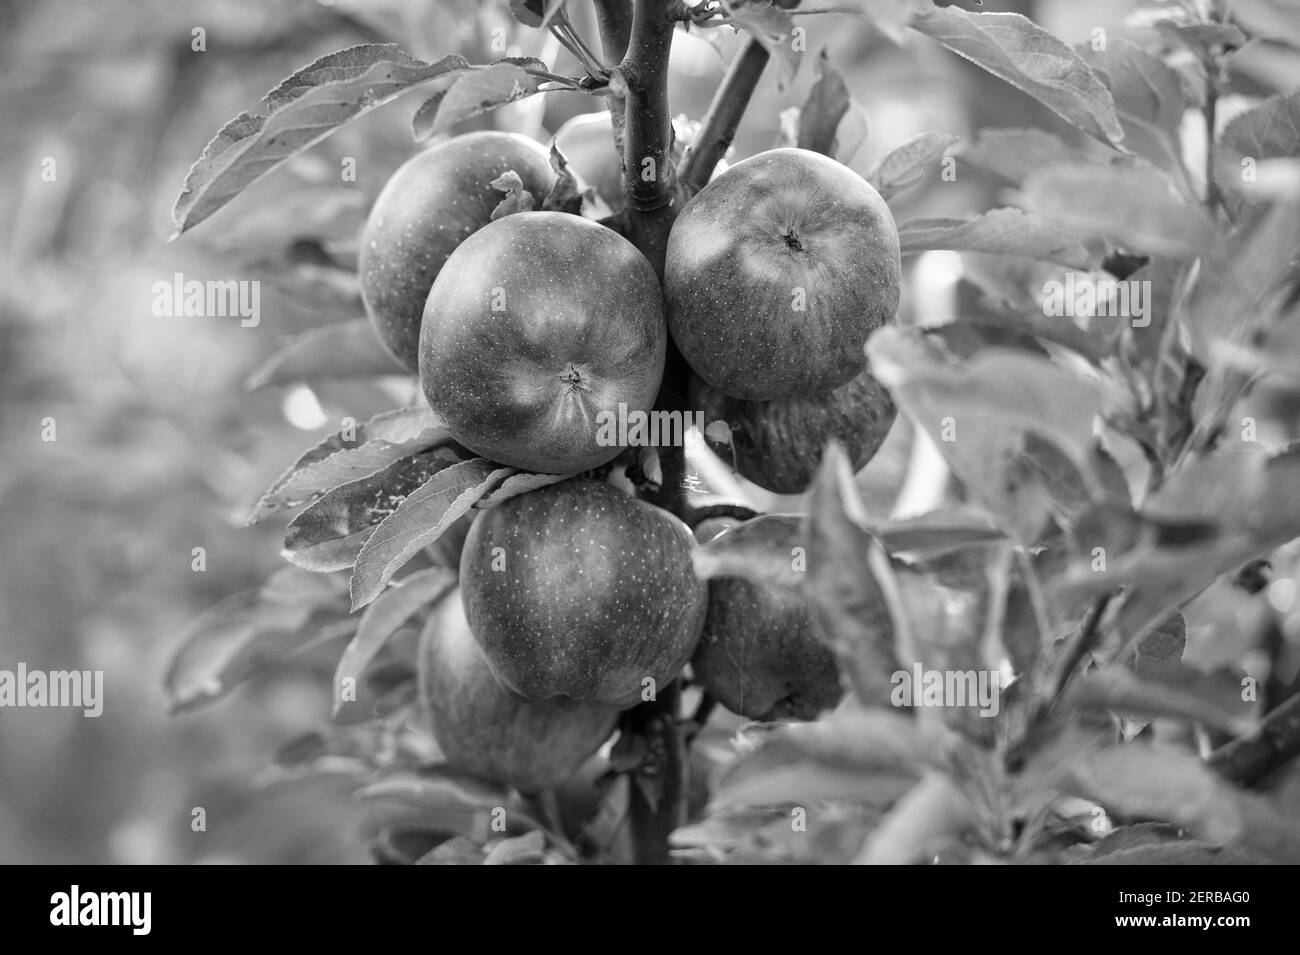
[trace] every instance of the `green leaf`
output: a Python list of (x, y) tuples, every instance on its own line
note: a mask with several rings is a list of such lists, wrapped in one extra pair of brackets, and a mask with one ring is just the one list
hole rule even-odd
[(873, 334), (866, 347), (874, 376), (888, 387), (901, 408), (932, 437), (938, 449), (975, 496), (999, 518), (1001, 525), (1024, 543), (1032, 543), (1041, 527), (1047, 501), (1022, 462), (1025, 431), (1031, 431), (1052, 442), (1077, 468), (1089, 487), (1100, 486), (1090, 467), (1092, 422), (1100, 407), (1100, 394), (1093, 382), (1048, 361), (1023, 352), (994, 348), (984, 349), (965, 362), (952, 361), (918, 330), (886, 327)]
[(924, 731), (916, 722), (894, 711), (842, 709), (814, 723), (787, 723), (763, 735), (757, 745), (723, 768), (716, 778), (711, 805), (715, 807), (780, 805), (787, 802), (802, 805), (844, 800), (882, 808), (890, 805), (916, 784), (926, 763), (940, 760), (944, 734)]
[(362, 44), (322, 57), (292, 75), (264, 97), (267, 115), (240, 114), (218, 132), (189, 171), (172, 214), (179, 234), (204, 221), (254, 182), (293, 155), (324, 139), (340, 126), (390, 100), (414, 85), (469, 68), (464, 58), (452, 55), (432, 64), (416, 59), (392, 44)]
[(293, 469), (259, 500), (247, 522), (252, 525), (272, 512), (312, 502), (335, 488), (371, 475), (415, 453), (435, 448), (450, 440), (449, 434), (440, 426), (431, 426), (409, 441), (396, 443), (380, 440), (369, 440), (357, 447), (342, 449), (328, 456)]
[(1063, 264), (1078, 269), (1088, 269), (1090, 256), (1078, 235), (1052, 221), (1011, 208), (1001, 208), (964, 218), (943, 217), (914, 219), (899, 224), (900, 250), (905, 255), (934, 250), (946, 250), (1010, 255)]
[(335, 323), (311, 330), (292, 339), (258, 367), (246, 380), (245, 389), (254, 391), (267, 386), (319, 379), (362, 378), (410, 374), (382, 346), (371, 322), (365, 318)]
[(432, 474), (426, 482), (404, 497), (368, 538), (358, 554), (351, 582), (352, 608), (357, 609), (374, 600), (392, 576), (422, 548), (433, 542), (479, 500), (488, 494), (513, 473), (515, 469), (500, 467), (484, 459), (477, 458), (451, 465)]
[(976, 814), (970, 802), (945, 774), (932, 772), (927, 774), (889, 810), (867, 839), (854, 863), (869, 865), (898, 865), (911, 863), (924, 857), (927, 848), (937, 841), (961, 836), (976, 825)]
[[(807, 565), (803, 589), (821, 638), (836, 649), (860, 700), (867, 705), (890, 706), (891, 676), (899, 667), (894, 645), (897, 623), (893, 615), (902, 610), (889, 604), (876, 575), (879, 569), (888, 570), (888, 558), (863, 525), (865, 514), (853, 482), (853, 472), (840, 444), (830, 443), (808, 493), (804, 532), (807, 542)], [(872, 551), (877, 551), (877, 561), (871, 559)]]
[(355, 682), (392, 634), (421, 608), (437, 602), (456, 584), (456, 574), (447, 568), (433, 568), (410, 574), (381, 594), (366, 610), (362, 617), (356, 634), (344, 651), (335, 671), (333, 715), (337, 716), (343, 705), (344, 681), (350, 679)]
[(1249, 36), (1286, 44), (1300, 50), (1300, 8), (1289, 0), (1235, 0), (1232, 7), (1232, 18)]
[(1071, 685), (1060, 705), (1065, 709), (1098, 709), (1145, 718), (1170, 717), (1197, 722), (1232, 735), (1243, 735), (1252, 731), (1256, 725), (1250, 705), (1242, 702), (1240, 681), (1226, 672), (1206, 674), (1174, 661), (1161, 661), (1147, 658), (1138, 663), (1135, 672), (1123, 667), (1109, 666), (1081, 678)]
[(886, 201), (898, 193), (919, 183), (929, 169), (943, 157), (951, 145), (958, 141), (959, 137), (937, 132), (927, 132), (916, 135), (886, 155), (866, 177)]
[(795, 21), (788, 11), (771, 6), (743, 5), (721, 0), (721, 5), (736, 26), (750, 34), (767, 50), (775, 66), (778, 88), (783, 90), (794, 77), (799, 61), (799, 55), (792, 40)]
[(449, 85), (436, 93), (422, 104), (413, 118), (413, 133), (417, 142), (423, 142), (465, 120), (535, 94), (544, 80), (527, 72), (514, 62), (499, 61), (483, 69), (462, 73)]
[(499, 840), (493, 843), (482, 863), (484, 865), (525, 865), (542, 863), (545, 852), (545, 833), (540, 830), (534, 830), (523, 835)]
[(1204, 254), (1213, 238), (1214, 228), (1199, 206), (1179, 193), (1167, 176), (1153, 167), (1140, 165), (1100, 167), (1091, 165), (1055, 166), (1030, 176), (1023, 185), (1022, 200), (1026, 208), (1080, 233), (1102, 237), (1133, 251), (1188, 258)]
[(703, 579), (722, 577), (740, 577), (758, 583), (768, 583), (794, 590), (802, 586), (804, 575), (800, 560), (805, 553), (802, 515), (772, 514), (763, 515), (729, 528), (692, 552), (696, 574)]
[(457, 464), (455, 456), (444, 448), (408, 456), (370, 475), (333, 488), (291, 521), (288, 526), (282, 555), (291, 563), (308, 570), (323, 572), (346, 569), (352, 567), (366, 541), (382, 521), (393, 514), (406, 498), (440, 472)]
[(939, 41), (943, 45), (1047, 106), (1079, 129), (1108, 144), (1119, 144), (1124, 135), (1119, 123), (1111, 93), (1085, 62), (1066, 44), (1018, 13), (971, 13), (955, 6), (936, 8), (927, 3), (910, 24), (912, 28)]
[(1017, 184), (1038, 169), (1060, 163), (1077, 163), (1084, 157), (1081, 150), (1065, 142), (1052, 133), (1034, 128), (986, 128), (978, 132), (973, 141), (962, 148), (959, 154), (961, 160)]
[(223, 697), (242, 682), (312, 648), (350, 634), (356, 624), (340, 618), (347, 608), (336, 599), (333, 608), (307, 602), (284, 602), (265, 599), (262, 591), (252, 591), (230, 596), (196, 618), (183, 633), (163, 681), (171, 713), (185, 711)]
[(1083, 754), (1073, 765), (1070, 772), (1074, 792), (1099, 803), (1122, 818), (1165, 820), (1192, 830), (1214, 844), (1239, 845), (1290, 863), (1300, 862), (1300, 830), (1257, 797), (1240, 792), (1220, 778), (1197, 757), (1138, 743), (1132, 743)]
[(495, 489), (474, 504), (475, 509), (488, 509), (519, 495), (570, 479), (575, 475), (566, 475), (525, 472), (511, 474)]
[(852, 105), (852, 98), (842, 77), (830, 64), (827, 51), (823, 48), (816, 62), (817, 76), (799, 112), (798, 127), (795, 145), (834, 158), (836, 151), (836, 132), (841, 121)]

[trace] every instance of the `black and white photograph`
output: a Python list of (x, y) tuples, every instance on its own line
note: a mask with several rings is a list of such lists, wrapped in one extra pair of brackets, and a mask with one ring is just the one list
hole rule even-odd
[(975, 899), (1005, 878), (1044, 901), (1065, 890), (1027, 867), (1088, 874), (1087, 918), (1110, 935), (1159, 927), (1222, 933), (1259, 928), (1267, 866), (1300, 864), (1300, 0), (4, 0), (0, 29), (0, 865), (53, 867), (29, 923), (148, 936), (172, 867), (317, 865), (992, 866), (991, 879), (943, 876), (947, 889)]

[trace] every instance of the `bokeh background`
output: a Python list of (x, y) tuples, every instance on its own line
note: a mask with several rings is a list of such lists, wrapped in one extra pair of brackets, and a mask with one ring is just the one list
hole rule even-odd
[[(265, 772), (276, 749), (329, 719), (329, 676), (338, 651), (304, 656), (205, 710), (169, 717), (161, 683), (169, 655), (188, 621), (223, 597), (258, 585), (280, 564), (280, 524), (242, 525), (257, 495), (298, 453), (352, 415), (359, 419), (414, 398), (408, 380), (247, 391), (244, 380), (289, 334), (362, 314), (352, 269), (359, 224), (387, 176), (416, 149), (408, 129), (420, 92), (368, 116), (283, 167), (195, 231), (170, 243), (170, 210), (187, 168), (214, 132), (292, 70), (327, 52), (361, 42), (394, 41), (424, 59), (456, 52), (485, 63), (494, 28), (505, 29), (517, 51), (577, 72), (570, 58), (537, 32), (516, 27), (503, 0), (5, 0), (0, 9), (0, 668), (103, 669), (106, 701), (98, 720), (70, 710), (0, 710), (0, 863), (364, 862), (369, 858), (356, 832), (359, 813), (348, 777), (272, 778)], [(901, 49), (854, 17), (809, 17), (809, 51), (826, 48), (868, 116), (870, 132), (850, 164), (862, 172), (909, 137), (929, 129), (964, 135), (982, 126), (1042, 125), (1070, 135), (1031, 101), (919, 37)], [(235, 319), (158, 317), (151, 310), (153, 283), (181, 272), (188, 279), (262, 279), (261, 324), (246, 329)], [(674, 111), (699, 118), (736, 42), (729, 29), (678, 37), (671, 80)], [(1094, 27), (1117, 26), (1133, 6), (1128, 0), (988, 2), (982, 9), (1028, 12), (1070, 43), (1084, 42)], [(959, 305), (952, 257), (939, 252), (912, 266), (902, 321), (950, 321)], [(808, 56), (795, 82), (783, 91), (766, 82), (738, 136), (734, 160), (777, 144), (780, 111), (801, 102), (814, 76)], [(996, 200), (996, 185), (973, 174), (956, 185), (929, 182), (899, 198), (898, 217), (976, 212)], [(589, 96), (563, 94), (519, 103), (477, 122), (546, 139), (569, 116), (602, 106)], [(902, 423), (861, 479), (871, 506), (887, 513), (905, 478), (911, 439)], [(1261, 53), (1238, 57), (1236, 69), (1273, 87), (1297, 65)], [(571, 19), (596, 44), (588, 3), (574, 0)], [(344, 157), (356, 160), (356, 182), (339, 181)], [(190, 828), (194, 808), (207, 810), (206, 832)], [(745, 487), (759, 506), (789, 505)], [(194, 548), (204, 548), (206, 570), (193, 570)], [(57, 440), (41, 440), (51, 418)]]

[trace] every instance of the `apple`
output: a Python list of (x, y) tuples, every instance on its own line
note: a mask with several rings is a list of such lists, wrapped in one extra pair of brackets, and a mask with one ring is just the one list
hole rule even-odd
[[(568, 161), (571, 170), (584, 186), (592, 188), (614, 214), (626, 205), (621, 162), (615, 141), (612, 120), (608, 110), (577, 115), (565, 122), (557, 131), (552, 140)], [(674, 155), (679, 160), (686, 142), (685, 130), (674, 123), (676, 131)], [(727, 169), (728, 163), (720, 159), (715, 169), (715, 175)]]
[(553, 788), (571, 776), (612, 734), (618, 715), (617, 710), (597, 703), (576, 704), (565, 708), (522, 700), (500, 684), (469, 629), (459, 589), (448, 595), (430, 615), (420, 637), (418, 660), (418, 691), (433, 734), (449, 764), (487, 780), (509, 784), (527, 793)]
[(644, 688), (661, 689), (679, 673), (694, 651), (708, 605), (706, 584), (695, 576), (691, 559), (694, 540), (686, 525), (669, 513), (592, 479), (574, 479), (516, 496), (484, 511), (471, 527), (461, 559), (460, 580), (470, 626), (493, 669), (506, 685), (528, 699), (541, 702), (564, 698), (627, 707), (641, 701)]
[(565, 122), (555, 133), (553, 141), (569, 163), (570, 169), (585, 187), (591, 187), (612, 212), (618, 212), (626, 203), (620, 158), (615, 143), (611, 117), (608, 111), (579, 114)]
[(808, 606), (802, 598), (773, 587), (735, 578), (717, 578), (710, 581), (707, 617), (700, 641), (691, 663), (693, 677), (728, 710), (754, 720), (811, 719), (840, 702), (843, 692), (833, 651), (817, 637)]
[[(826, 394), (764, 402), (751, 402), (729, 396), (692, 375), (689, 406), (702, 412), (707, 443), (724, 461), (731, 462), (743, 477), (772, 492), (784, 494), (803, 493), (811, 482), (829, 440), (838, 440), (848, 453), (853, 470), (860, 470), (871, 460), (889, 432), (898, 413), (889, 392), (865, 370), (847, 384)], [(717, 421), (725, 422), (728, 431), (721, 434), (708, 426)]]
[(488, 223), (492, 212), (506, 195), (490, 184), (508, 170), (515, 171), (539, 205), (555, 181), (547, 150), (537, 142), (515, 134), (487, 131), (464, 134), (434, 146), (405, 161), (387, 182), (372, 207), (361, 236), (358, 265), (363, 304), (385, 347), (399, 362), (414, 372), (417, 367), (420, 324), (429, 290), (449, 255), (464, 239)]
[(871, 332), (892, 319), (898, 307), (901, 273), (897, 228), (883, 198), (861, 177), (835, 160), (807, 150), (785, 148), (768, 151), (741, 161), (713, 180), (685, 205), (673, 226), (667, 243), (664, 285), (670, 333), (687, 362), (704, 381), (730, 396), (752, 401), (770, 401), (822, 394), (848, 383), (866, 368), (864, 345)]
[(469, 237), (453, 252), (430, 290), (421, 329), (419, 371), (425, 397), (456, 440), (477, 454), (506, 465), (537, 472), (574, 473), (592, 469), (614, 458), (622, 449), (602, 439), (602, 415), (650, 411), (662, 379), (667, 338), (660, 287), (652, 266), (630, 241), (591, 220), (559, 212), (521, 212), (502, 217)]

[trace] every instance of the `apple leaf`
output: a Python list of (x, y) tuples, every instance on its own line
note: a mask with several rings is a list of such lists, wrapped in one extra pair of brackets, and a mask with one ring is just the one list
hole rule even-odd
[(1063, 42), (1019, 13), (972, 13), (955, 6), (937, 8), (928, 0), (909, 25), (1044, 104), (1076, 127), (1107, 144), (1117, 145), (1124, 138), (1111, 93), (1083, 59)]
[(556, 174), (556, 181), (542, 203), (542, 209), (546, 211), (558, 211), (580, 216), (583, 212), (584, 196), (566, 158), (555, 143), (551, 143), (549, 161), (552, 169)]
[(463, 514), (515, 472), (512, 468), (500, 467), (484, 459), (476, 458), (435, 471), (423, 484), (403, 498), (366, 540), (357, 557), (351, 583), (352, 606), (355, 610), (373, 601), (392, 576), (422, 548), (432, 543)]
[(437, 474), (457, 464), (456, 457), (447, 449), (443, 448), (408, 456), (370, 475), (331, 489), (289, 523), (282, 554), (290, 563), (308, 570), (323, 572), (347, 569), (353, 566), (365, 542), (381, 522), (393, 514), (406, 498)]
[(1235, 0), (1232, 9), (1233, 20), (1251, 37), (1265, 39), (1300, 49), (1300, 10), (1288, 0)]
[(493, 507), (513, 497), (573, 478), (573, 474), (551, 474), (527, 472), (519, 472), (509, 476), (495, 489), (474, 504), (474, 509), (485, 509)]
[(382, 346), (371, 322), (364, 318), (335, 323), (313, 329), (295, 337), (263, 363), (246, 379), (245, 389), (254, 391), (267, 386), (319, 379), (364, 378), (391, 375), (409, 375), (410, 371), (398, 363)]
[(705, 544), (694, 549), (692, 557), (697, 575), (705, 580), (720, 577), (739, 577), (758, 583), (767, 583), (798, 591), (803, 582), (803, 572), (797, 568), (804, 553), (802, 517), (796, 514), (770, 514), (757, 517), (729, 528)]
[(384, 591), (363, 613), (357, 632), (343, 653), (335, 672), (333, 714), (336, 718), (343, 706), (345, 680), (356, 681), (370, 662), (397, 629), (423, 607), (436, 603), (456, 585), (456, 574), (447, 568), (434, 568), (410, 574)]
[(404, 773), (388, 776), (359, 790), (356, 795), (390, 820), (399, 821), (406, 825), (456, 833), (484, 843), (493, 832), (494, 814), (501, 809), (505, 809), (505, 824), (507, 833), (522, 833), (542, 827), (529, 816), (514, 809), (507, 793), (502, 788), (450, 771), (436, 771), (419, 774)]
[(225, 125), (207, 145), (189, 171), (173, 212), (178, 235), (207, 219), (254, 182), (294, 154), (324, 139), (340, 126), (421, 83), (470, 68), (462, 56), (449, 56), (431, 64), (410, 56), (394, 44), (362, 44), (322, 57), (290, 76), (264, 97), (266, 115), (241, 114)]
[(1017, 184), (1021, 182), (1036, 170), (1059, 163), (1076, 163), (1085, 158), (1082, 151), (1049, 132), (1035, 128), (987, 128), (979, 131), (972, 141), (959, 151), (960, 160)]
[(370, 437), (371, 433), (392, 425), (397, 419), (390, 418), (376, 427), (360, 426), (355, 436), (361, 443), (344, 442), (337, 433), (306, 452), (285, 472), (259, 500), (247, 520), (247, 525), (253, 525), (271, 513), (311, 502), (336, 487), (369, 475), (414, 453), (447, 443), (451, 437), (427, 408), (417, 408), (409, 415), (404, 414), (402, 420), (419, 423), (419, 430), (411, 428), (409, 437), (390, 431), (390, 436), (400, 440)]
[(1100, 409), (1100, 394), (1094, 382), (1041, 358), (1024, 352), (998, 348), (983, 349), (966, 361), (954, 361), (920, 330), (885, 327), (873, 334), (866, 347), (874, 376), (888, 387), (902, 410), (929, 435), (957, 475), (1010, 533), (1023, 543), (1033, 543), (1047, 514), (1048, 499), (1024, 460), (1027, 430), (1052, 442), (1075, 467), (1084, 486), (1099, 492), (1101, 484), (1091, 469), (1090, 454), (1093, 418)]
[(922, 727), (897, 711), (841, 709), (816, 722), (781, 724), (761, 736), (756, 745), (718, 771), (712, 795), (711, 808), (796, 804), (805, 806), (830, 801), (850, 801), (885, 809), (916, 784), (925, 764), (941, 760), (941, 745), (948, 736)]
[(1022, 200), (1027, 209), (1049, 218), (1076, 232), (1103, 237), (1134, 251), (1188, 258), (1204, 254), (1214, 233), (1212, 225), (1199, 206), (1181, 196), (1168, 177), (1152, 166), (1113, 166), (1075, 165), (1050, 167), (1030, 176), (1023, 185)]
[(721, 4), (734, 25), (750, 34), (767, 50), (775, 66), (778, 89), (783, 90), (794, 77), (799, 63), (799, 54), (793, 42), (794, 20), (788, 11), (771, 6), (744, 6), (721, 0)]
[(1077, 269), (1089, 268), (1090, 255), (1077, 234), (1050, 220), (1012, 208), (999, 208), (965, 218), (936, 217), (910, 220), (899, 224), (900, 250), (905, 255), (934, 250), (947, 250), (1017, 256), (1062, 264)]
[(1147, 659), (1139, 664), (1136, 673), (1124, 667), (1109, 666), (1081, 678), (1071, 684), (1060, 704), (1062, 709), (1097, 709), (1146, 718), (1171, 717), (1197, 722), (1232, 735), (1243, 735), (1252, 731), (1256, 724), (1250, 705), (1242, 702), (1240, 681), (1224, 670), (1210, 675), (1178, 662)]
[(816, 62), (817, 77), (798, 113), (798, 126), (795, 141), (796, 146), (834, 157), (836, 152), (836, 132), (842, 119), (852, 105), (852, 99), (842, 76), (830, 64), (827, 52), (824, 47)]
[(1266, 160), (1300, 157), (1300, 89), (1291, 92), (1274, 95), (1233, 119), (1224, 129), (1217, 144), (1216, 175), (1220, 184), (1236, 193), (1244, 191), (1249, 183), (1245, 178), (1248, 170), (1257, 173), (1259, 164)]
[(1102, 51), (1085, 48), (1084, 54), (1093, 70), (1101, 76), (1110, 90), (1121, 118), (1131, 117), (1152, 125), (1168, 134), (1176, 133), (1188, 104), (1178, 74), (1156, 56), (1129, 40), (1120, 37), (1109, 40)]
[(868, 865), (900, 865), (918, 861), (937, 840), (958, 838), (977, 825), (977, 817), (974, 807), (946, 774), (933, 772), (927, 774), (891, 807), (868, 837), (854, 863)]
[[(461, 73), (449, 85), (435, 93), (419, 107), (412, 121), (414, 136), (417, 142), (423, 142), (465, 120), (535, 94), (544, 80), (526, 71), (519, 62), (502, 60), (488, 66)], [(546, 69), (542, 61), (529, 61), (541, 69)]]
[(192, 621), (182, 635), (164, 676), (164, 688), (173, 714), (219, 699), (250, 677), (307, 650), (351, 633), (356, 624), (342, 618), (347, 608), (337, 597), (331, 602), (284, 602), (266, 599), (264, 591), (254, 590), (226, 598)]
[(898, 193), (919, 183), (931, 166), (943, 157), (951, 145), (958, 141), (959, 137), (937, 132), (926, 132), (914, 136), (886, 155), (868, 175), (867, 179), (886, 200)]
[(525, 190), (522, 178), (513, 170), (508, 170), (492, 181), (491, 186), (505, 195), (490, 214), (490, 220), (494, 221), (507, 215), (533, 210), (535, 203), (534, 196)]
[(1238, 790), (1221, 779), (1197, 757), (1140, 743), (1132, 743), (1081, 754), (1068, 771), (1074, 792), (1099, 803), (1121, 818), (1165, 820), (1190, 829), (1216, 844), (1233, 844), (1264, 853), (1282, 862), (1300, 862), (1300, 833), (1292, 822), (1280, 816), (1263, 799)]
[(482, 862), (483, 865), (522, 865), (542, 863), (545, 857), (545, 833), (539, 829), (522, 835), (494, 841)]
[[(821, 638), (837, 650), (860, 701), (871, 706), (890, 706), (891, 676), (899, 668), (894, 645), (897, 626), (893, 615), (900, 610), (888, 601), (876, 576), (878, 566), (888, 567), (888, 558), (864, 526), (864, 509), (853, 482), (852, 468), (840, 444), (830, 443), (808, 493), (804, 532), (807, 542), (806, 570), (802, 591), (809, 604)], [(877, 551), (878, 560), (872, 561), (872, 552)]]

